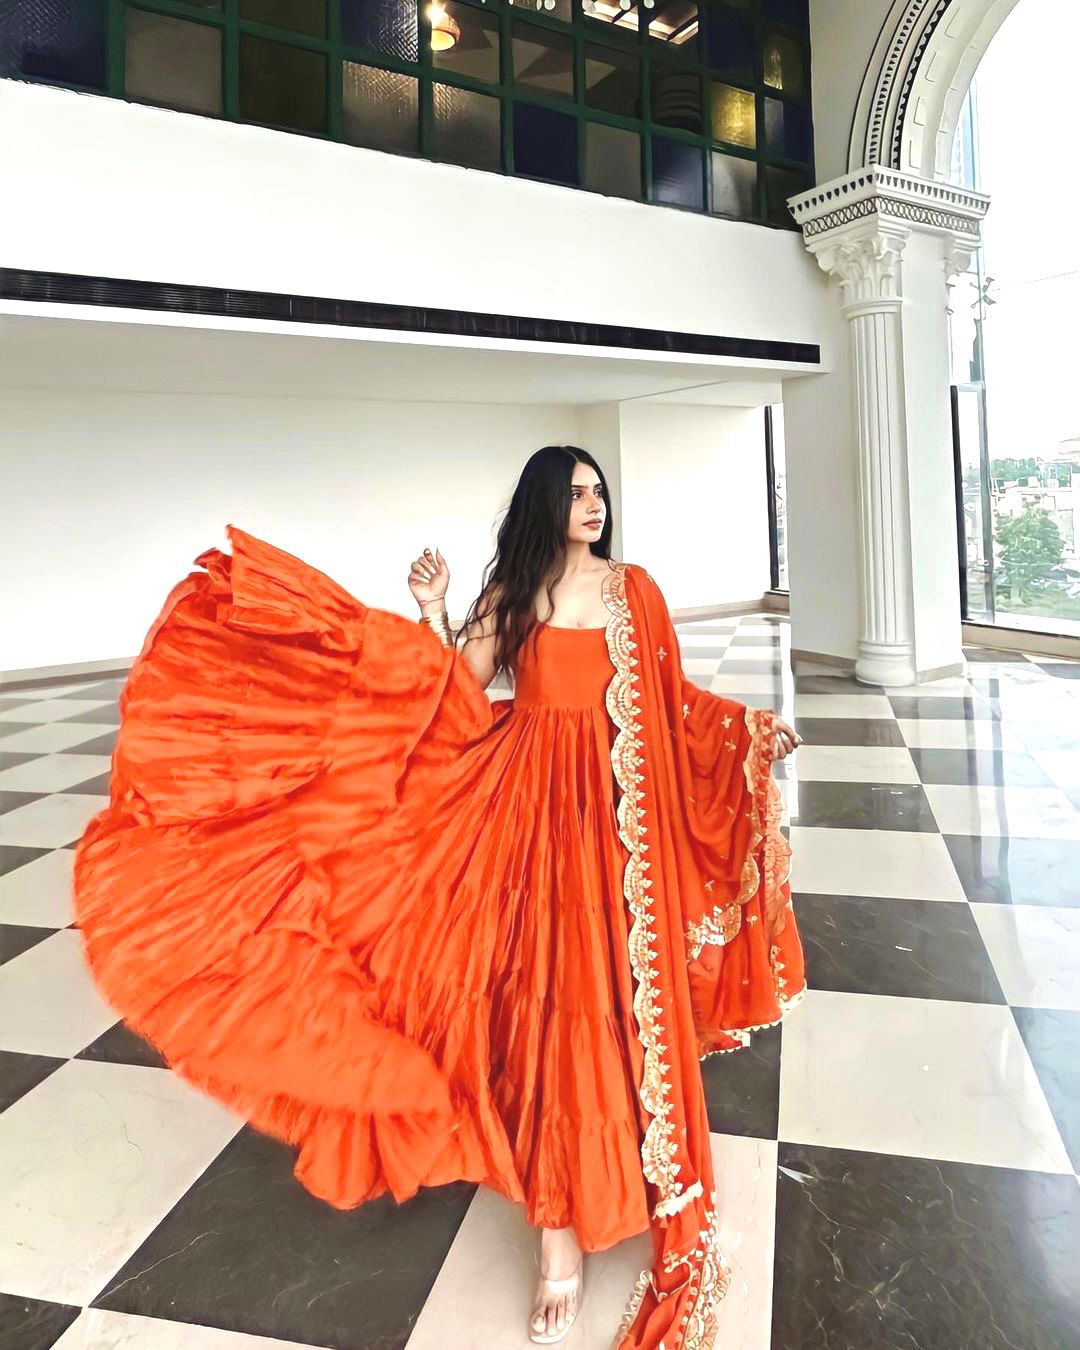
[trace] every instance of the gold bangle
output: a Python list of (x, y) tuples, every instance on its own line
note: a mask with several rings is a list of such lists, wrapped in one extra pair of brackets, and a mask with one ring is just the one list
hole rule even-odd
[(443, 645), (448, 648), (454, 646), (450, 630), (447, 612), (443, 609), (433, 616), (423, 615), (418, 622), (428, 625), (431, 630), (436, 633)]

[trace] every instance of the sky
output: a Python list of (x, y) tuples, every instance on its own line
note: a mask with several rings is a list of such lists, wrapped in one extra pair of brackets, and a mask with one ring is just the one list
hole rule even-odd
[[(991, 205), (983, 227), (985, 270), (993, 280), (988, 293), (998, 302), (986, 312), (985, 346), (990, 456), (1059, 455), (1062, 441), (1080, 437), (1080, 174), (1076, 173), (1076, 96), (1074, 62), (1080, 47), (1080, 0), (1020, 0), (992, 42), (976, 73), (979, 189), (990, 194)], [(1080, 440), (1069, 450), (1080, 459)]]

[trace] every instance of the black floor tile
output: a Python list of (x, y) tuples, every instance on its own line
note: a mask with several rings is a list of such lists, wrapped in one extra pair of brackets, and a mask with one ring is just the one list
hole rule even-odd
[(121, 1021), (110, 1028), (77, 1055), (76, 1059), (119, 1063), (150, 1067), (167, 1067), (167, 1062), (158, 1050)]
[(883, 695), (885, 691), (884, 686), (860, 683), (853, 676), (843, 675), (832, 676), (816, 674), (804, 674), (795, 676), (794, 686), (796, 693), (837, 694), (846, 695)]
[(1073, 1350), (1080, 1321), (1080, 1282), (1075, 1279), (1075, 1254), (1080, 1248), (1080, 1190), (1075, 1177), (781, 1143), (779, 1161), (772, 1345), (786, 1350)]
[(348, 1211), (337, 1210), (306, 1191), (292, 1175), (293, 1150), (245, 1126), (94, 1301), (94, 1306), (314, 1344), (336, 1350), (402, 1350), (477, 1188), (461, 1183), (423, 1190), (401, 1207), (385, 1196)]
[(938, 826), (921, 784), (900, 784), (822, 781), (803, 781), (789, 801), (791, 823), (798, 826), (903, 831), (938, 832)]
[(778, 1026), (753, 1033), (749, 1045), (734, 1052), (713, 1054), (700, 1063), (711, 1131), (773, 1140), (777, 1137), (779, 1105), (779, 1082), (782, 1028)]
[(115, 749), (118, 736), (118, 728), (114, 728), (108, 732), (78, 745), (70, 750), (63, 752), (70, 754), (80, 754), (111, 755)]
[(118, 724), (120, 717), (117, 702), (112, 700), (97, 707), (88, 707), (60, 720), (65, 724), (71, 723), (88, 724)]
[(1013, 663), (1019, 665), (1028, 665), (1032, 664), (1024, 654), (1011, 651), (997, 651), (988, 648), (964, 646), (962, 650), (964, 655), (970, 663)]
[(899, 727), (892, 718), (852, 718), (798, 717), (794, 723), (795, 729), (803, 738), (806, 744), (817, 745), (892, 746), (903, 747), (905, 743)]
[(1027, 1008), (1013, 1008), (1013, 1014), (1075, 1170), (1080, 1171), (1080, 1012)]
[(5, 845), (0, 845), (0, 875), (5, 875), (51, 851), (52, 849)]
[(888, 695), (895, 717), (903, 719), (995, 720), (1001, 717), (994, 700), (957, 696), (907, 695)]
[(110, 782), (111, 774), (109, 770), (99, 775), (86, 781), (65, 789), (65, 793), (93, 795), (103, 795), (108, 796), (110, 792)]
[(1006, 1001), (969, 906), (965, 903), (796, 893), (793, 899), (806, 957), (807, 982), (812, 989), (875, 995), (998, 1004)]
[(38, 753), (34, 752), (0, 752), (0, 772), (37, 758), (43, 757)]
[(944, 839), (968, 900), (974, 902), (1058, 906), (1080, 906), (1080, 842), (1067, 840), (1045, 840), (987, 836), (945, 835)]
[(112, 698), (118, 698), (127, 681), (127, 677), (117, 677), (87, 685), (65, 695), (65, 698), (97, 700)]
[[(0, 1111), (5, 1110), (68, 1061), (62, 1058), (0, 1050)], [(5, 1343), (0, 1335), (0, 1347)]]
[(51, 936), (58, 930), (46, 927), (36, 927), (24, 925), (0, 923), (0, 964), (6, 963)]
[(10, 791), (0, 791), (0, 814), (6, 814), (32, 802), (47, 794), (41, 793)]
[(1039, 787), (1053, 786), (1052, 781), (1032, 757), (1024, 753), (974, 747), (961, 749), (912, 747), (910, 752), (922, 782), (930, 784), (981, 785)]
[(1047, 674), (1057, 679), (1080, 680), (1080, 662), (1063, 661), (1059, 662), (1049, 661), (1042, 661), (1037, 663), (1040, 669)]
[(4, 1350), (49, 1350), (82, 1311), (79, 1307), (48, 1302), (28, 1297), (0, 1293), (0, 1347)]

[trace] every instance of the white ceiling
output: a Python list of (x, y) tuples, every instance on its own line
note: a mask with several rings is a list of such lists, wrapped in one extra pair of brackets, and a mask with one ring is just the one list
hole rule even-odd
[(270, 325), (195, 317), (94, 310), (6, 302), (0, 310), (0, 387), (117, 390), (270, 397), (524, 404), (587, 404), (660, 397), (663, 401), (752, 406), (777, 400), (780, 379), (811, 372), (779, 363), (739, 363), (711, 357), (666, 356), (588, 348), (552, 351), (549, 344), (472, 342), (293, 324)]

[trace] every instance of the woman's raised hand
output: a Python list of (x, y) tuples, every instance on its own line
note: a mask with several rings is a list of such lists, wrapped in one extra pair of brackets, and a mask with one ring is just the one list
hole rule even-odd
[(411, 565), (408, 582), (411, 591), (420, 608), (444, 598), (449, 584), (450, 575), (448, 566), (437, 547), (434, 553), (428, 547)]

